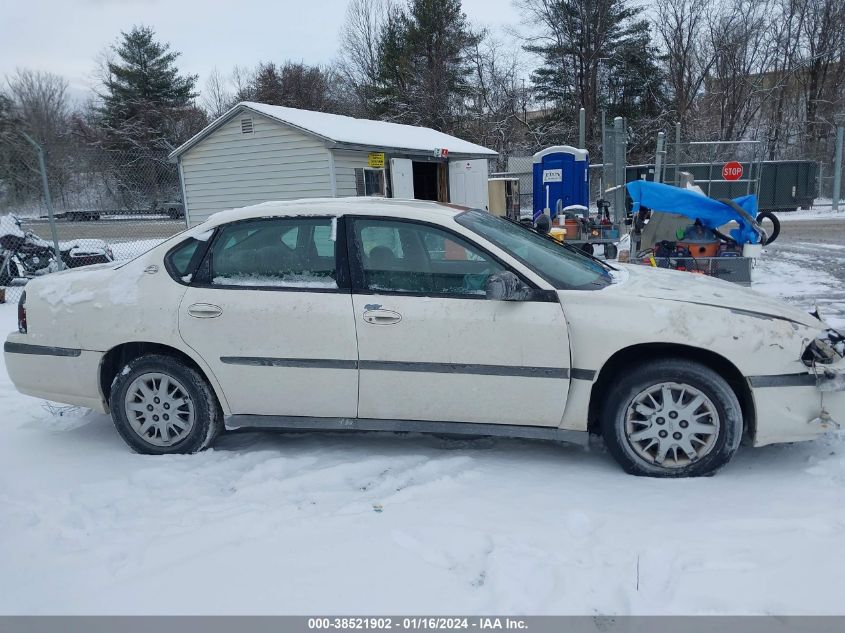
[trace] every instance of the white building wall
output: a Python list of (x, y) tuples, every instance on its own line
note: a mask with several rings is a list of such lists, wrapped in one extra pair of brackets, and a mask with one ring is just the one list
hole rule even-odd
[(368, 152), (364, 151), (352, 151), (334, 150), (335, 167), (335, 171), (337, 182), (337, 197), (353, 196), (357, 195), (356, 181), (354, 172), (356, 168), (366, 168), (368, 165)]
[[(332, 196), (332, 191), (328, 150), (321, 141), (258, 114), (247, 113), (235, 117), (181, 156), (186, 209), (189, 225), (198, 224), (217, 211), (275, 200)], [(242, 134), (241, 119), (253, 118), (253, 133)], [(340, 188), (337, 195), (355, 195), (354, 172), (352, 178), (352, 193), (340, 193)]]

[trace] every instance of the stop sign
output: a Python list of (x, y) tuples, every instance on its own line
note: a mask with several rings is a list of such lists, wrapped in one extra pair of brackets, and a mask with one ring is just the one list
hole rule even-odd
[(732, 181), (740, 179), (743, 174), (743, 167), (738, 161), (730, 161), (724, 165), (722, 172), (722, 176), (724, 180)]

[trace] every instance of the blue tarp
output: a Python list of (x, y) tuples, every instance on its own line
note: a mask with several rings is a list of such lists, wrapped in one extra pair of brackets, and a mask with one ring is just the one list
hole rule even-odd
[(730, 231), (730, 236), (740, 244), (761, 242), (761, 234), (752, 219), (757, 217), (757, 199), (755, 195), (749, 195), (733, 199), (734, 203), (747, 212), (750, 218), (745, 216), (727, 204), (708, 197), (696, 191), (642, 180), (636, 180), (625, 185), (633, 201), (633, 213), (637, 213), (641, 206), (653, 211), (678, 214), (700, 221), (706, 228), (717, 229), (731, 221), (736, 221), (740, 226)]

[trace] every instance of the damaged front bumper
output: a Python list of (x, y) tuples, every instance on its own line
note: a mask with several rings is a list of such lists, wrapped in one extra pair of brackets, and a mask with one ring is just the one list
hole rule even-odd
[(823, 370), (816, 375), (816, 386), (819, 392), (838, 392), (845, 391), (845, 372), (839, 372), (828, 370)]
[(778, 443), (809, 440), (825, 433), (840, 430), (845, 422), (845, 369), (840, 362), (845, 354), (845, 335), (835, 330), (829, 329), (822, 332), (808, 344), (800, 358), (807, 367), (807, 373), (788, 376), (772, 376), (768, 381), (750, 380), (757, 414), (753, 442), (757, 446)]

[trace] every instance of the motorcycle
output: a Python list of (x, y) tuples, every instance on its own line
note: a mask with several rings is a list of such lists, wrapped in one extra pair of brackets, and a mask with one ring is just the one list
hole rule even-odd
[(115, 261), (112, 250), (104, 241), (97, 239), (83, 239), (58, 243), (61, 266), (55, 255), (53, 244), (39, 237), (29, 230), (23, 230), (20, 218), (11, 215), (0, 217), (0, 287), (16, 284), (25, 284), (29, 279), (65, 268), (72, 268)]

